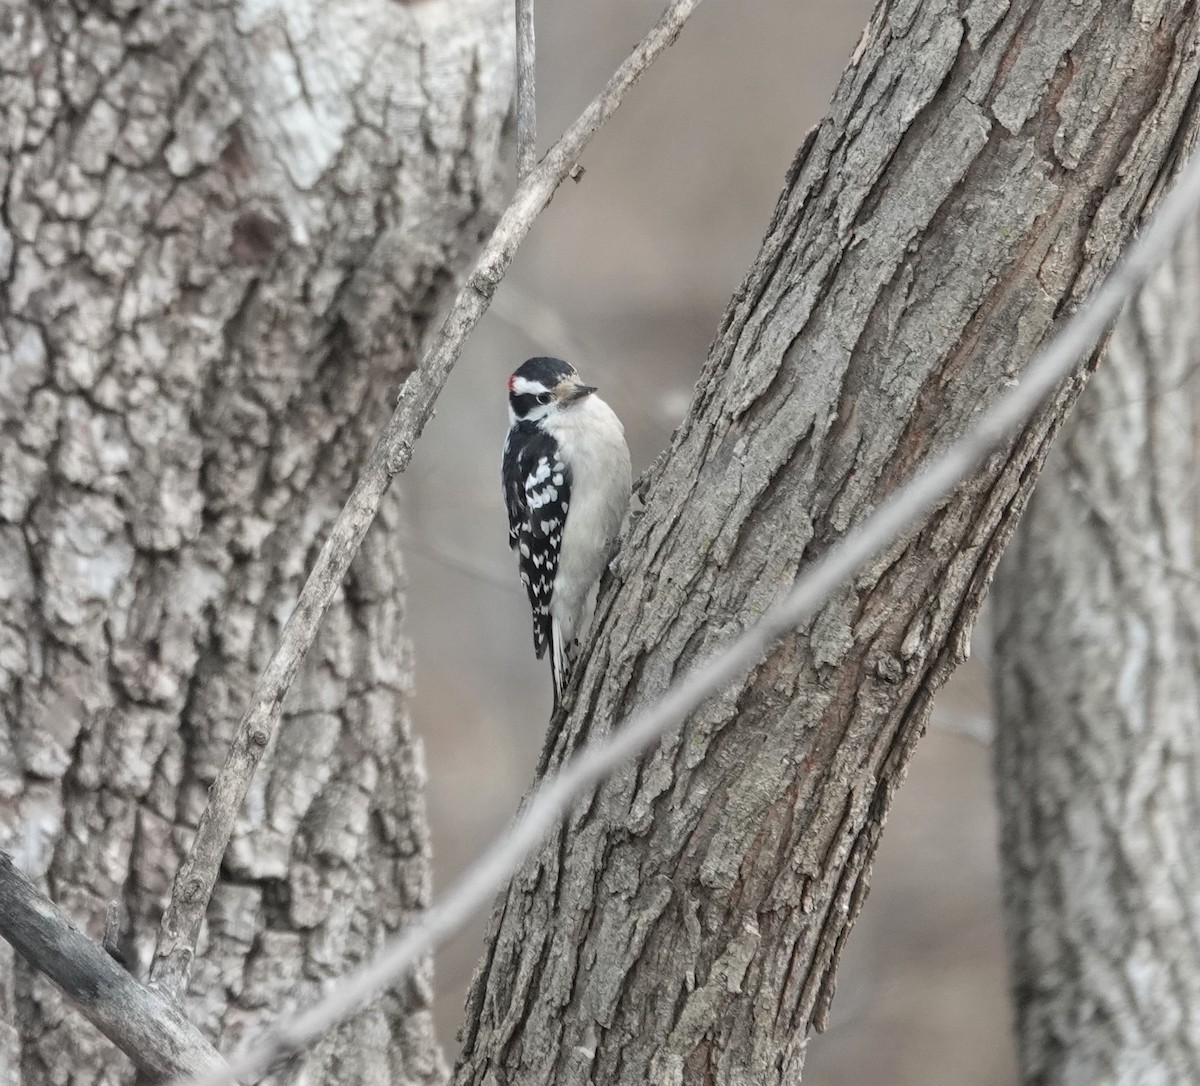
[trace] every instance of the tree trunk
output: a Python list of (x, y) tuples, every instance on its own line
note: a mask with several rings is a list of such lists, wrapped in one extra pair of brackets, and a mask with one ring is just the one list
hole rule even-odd
[[(611, 726), (751, 621), (790, 587), (798, 572), (975, 418), (1110, 265), (1179, 156), (1194, 144), (1199, 12), (1183, 0), (1026, 0), (1005, 5), (885, 0), (878, 8), (822, 124), (802, 147), (760, 254), (720, 329), (688, 416), (649, 484), (646, 511), (626, 534), (619, 584), (606, 591), (570, 719), (546, 753), (550, 767)], [(1063, 414), (1083, 383), (1077, 378), (909, 538), (893, 546), (794, 636), (634, 766), (600, 786), (514, 879), (498, 905), (468, 1007), (459, 1084), (796, 1083), (810, 1026), (825, 1023), (837, 959), (862, 902), (882, 825), (937, 688), (960, 659), (991, 572)]]
[(1200, 234), (1195, 227), (1121, 318), (1100, 368), (1045, 469), (998, 575), (996, 586), (996, 770), (1002, 818), (1001, 850), (1018, 1045), (1023, 1083), (1060, 1086), (1147, 1085), (1200, 1081), (1200, 860), (1195, 834), (1200, 818), (1200, 602), (1196, 476), (1197, 400), (1193, 378), (1200, 355)]
[[(165, 897), (251, 684), (267, 658), (313, 554), (445, 291), (494, 218), (500, 144), (512, 89), (511, 13), (505, 0), (248, 4), (0, 0), (0, 586), (0, 841), (75, 919), (98, 935), (110, 898), (124, 904), (126, 957), (144, 976)], [(403, 568), (386, 522), (368, 541), (296, 689), (225, 861), (185, 1009), (213, 1041), (227, 1047), (260, 1022), (312, 997), (324, 981), (364, 957), (427, 900), (429, 876), (420, 751), (409, 731), (410, 649), (403, 630)], [(3, 947), (0, 958), (0, 1077), (7, 1083), (114, 1083), (128, 1079), (128, 1064)], [(278, 1079), (398, 1085), (444, 1079), (422, 976), (293, 1062)]]

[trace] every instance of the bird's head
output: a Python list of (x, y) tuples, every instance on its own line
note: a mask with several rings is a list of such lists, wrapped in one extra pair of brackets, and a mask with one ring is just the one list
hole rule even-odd
[(560, 359), (548, 357), (534, 357), (525, 362), (508, 378), (510, 424), (525, 421), (540, 423), (560, 411), (567, 410), (579, 403), (596, 391), (595, 387), (583, 384), (573, 366)]

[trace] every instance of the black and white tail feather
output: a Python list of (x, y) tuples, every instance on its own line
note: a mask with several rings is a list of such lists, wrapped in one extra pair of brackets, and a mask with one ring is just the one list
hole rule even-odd
[(630, 497), (630, 461), (620, 422), (592, 387), (581, 383), (573, 366), (554, 358), (532, 358), (508, 378), (510, 427), (504, 445), (502, 473), (511, 547), (518, 551), (519, 570), (531, 604), (535, 653), (539, 659), (550, 649), (555, 711), (559, 707), (578, 653), (578, 639), (585, 626), (591, 600), (608, 556), (610, 540), (617, 535)]
[(562, 703), (563, 693), (570, 678), (578, 648), (578, 640), (567, 641), (559, 625), (552, 621), (551, 642), (551, 664), (554, 693), (554, 702), (553, 711), (557, 712)]

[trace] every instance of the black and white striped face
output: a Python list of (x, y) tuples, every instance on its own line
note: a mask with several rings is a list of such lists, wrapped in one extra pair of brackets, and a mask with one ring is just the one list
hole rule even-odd
[(581, 401), (597, 390), (593, 387), (582, 384), (573, 366), (559, 359), (546, 357), (536, 357), (526, 361), (508, 378), (510, 426), (523, 421), (538, 424), (558, 411)]

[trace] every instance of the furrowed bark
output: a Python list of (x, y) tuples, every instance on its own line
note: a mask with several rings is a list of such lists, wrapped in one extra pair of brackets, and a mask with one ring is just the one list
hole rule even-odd
[[(513, 78), (512, 9), (500, 0), (288, 4), (0, 2), (0, 709), (0, 842), (69, 915), (100, 918), (115, 898), (130, 921), (120, 939), (136, 976), (145, 976), (162, 907), (250, 691), (295, 601), (300, 584), (425, 337), (431, 319), (494, 220)], [(406, 717), (411, 670), (394, 508), (366, 543), (289, 698), (222, 865), (184, 1011), (211, 1040), (225, 1048), (363, 958), (427, 902), (429, 870), (421, 759)], [(22, 1085), (127, 1082), (130, 1066), (5, 949), (0, 952), (0, 1062)], [(426, 972), (281, 1072), (280, 1081), (432, 1083), (446, 1075), (429, 1016)]]
[(1200, 812), (1195, 741), (1200, 729), (1200, 577), (1196, 480), (1197, 424), (1196, 369), (1200, 354), (1200, 232), (1194, 227), (1118, 323), (1103, 361), (1053, 452), (996, 577), (995, 598), (996, 772), (1002, 819), (1001, 849), (1017, 1040), (1023, 1082), (1028, 1085), (1173, 1084), (1200, 1079), (1200, 965), (1200, 856), (1194, 839)]
[[(788, 589), (798, 570), (971, 422), (1114, 259), (1158, 189), (1194, 141), (1197, 11), (1187, 2), (957, 4), (881, 3), (822, 124), (802, 147), (761, 252), (720, 329), (688, 416), (649, 483), (646, 510), (625, 538), (619, 584), (605, 594), (570, 716), (546, 752), (551, 767), (706, 655)], [(917, 531), (869, 567), (814, 620), (632, 768), (599, 787), (501, 896), (469, 1003), (458, 1083), (786, 1083), (799, 1079), (809, 1027), (824, 1025), (841, 948), (862, 902), (882, 825), (937, 688), (961, 658), (988, 579), (1061, 419), (1082, 384), (1082, 373)]]

